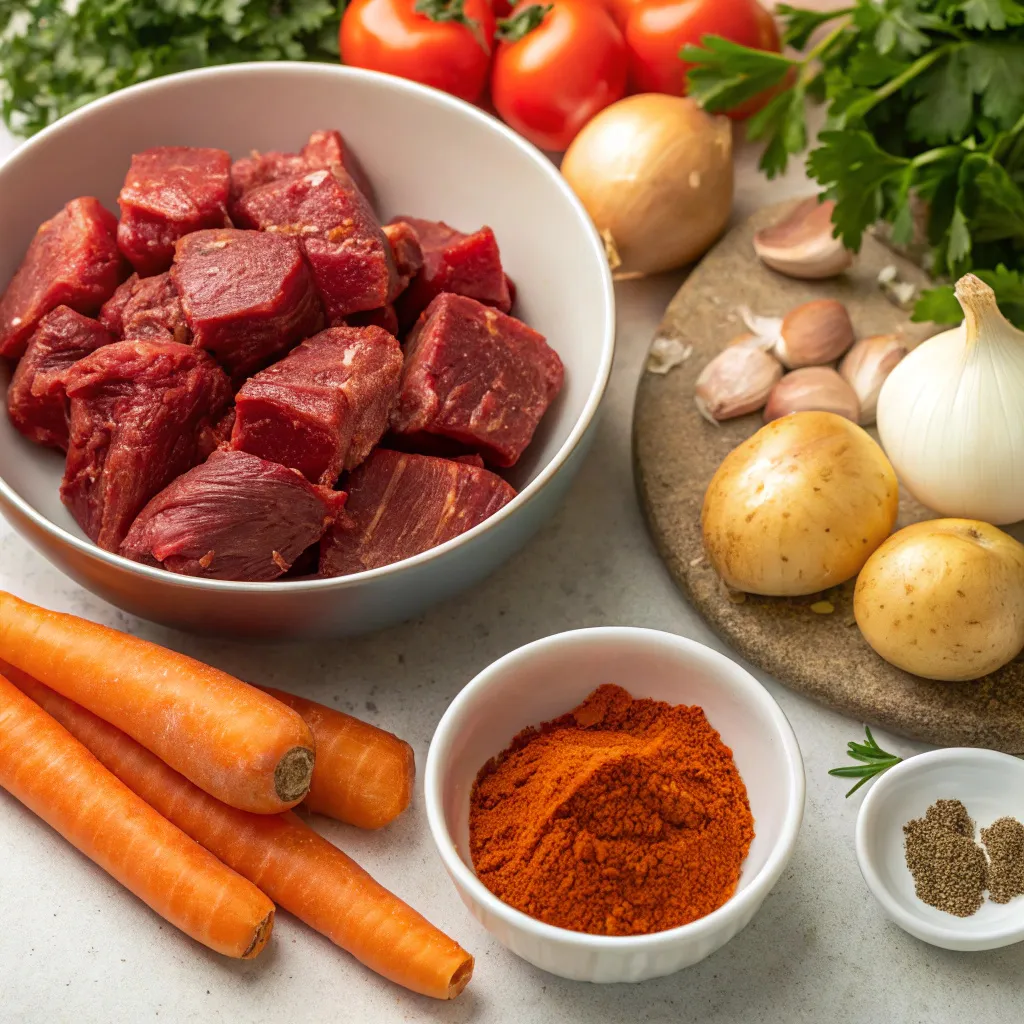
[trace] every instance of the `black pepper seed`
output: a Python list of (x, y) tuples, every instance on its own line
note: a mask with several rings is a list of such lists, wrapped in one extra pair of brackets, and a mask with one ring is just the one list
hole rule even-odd
[(989, 858), (989, 897), (994, 902), (1003, 904), (1024, 893), (1024, 825), (1012, 817), (1002, 817), (980, 833)]

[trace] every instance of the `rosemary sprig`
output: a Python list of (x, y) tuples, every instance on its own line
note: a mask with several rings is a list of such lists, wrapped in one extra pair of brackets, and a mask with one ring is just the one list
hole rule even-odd
[(848, 745), (847, 753), (850, 758), (861, 763), (854, 765), (847, 765), (831, 769), (829, 775), (845, 778), (856, 778), (860, 780), (845, 794), (847, 798), (853, 795), (857, 790), (871, 779), (883, 773), (904, 759), (882, 750), (874, 739), (869, 727), (865, 726), (866, 743), (851, 741)]

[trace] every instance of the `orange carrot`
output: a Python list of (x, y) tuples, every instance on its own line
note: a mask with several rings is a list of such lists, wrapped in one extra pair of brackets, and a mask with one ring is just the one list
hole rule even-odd
[(121, 729), (209, 793), (231, 805), (258, 813), (276, 813), (298, 804), (308, 790), (314, 759), (314, 742), (310, 730), (298, 714), (262, 692), (221, 671), (165, 648), (77, 617), (40, 608), (0, 591), (0, 657)]
[(284, 691), (263, 686), (265, 691), (300, 714), (312, 731), (316, 745), (317, 757), (310, 789), (304, 802), (310, 810), (365, 829), (375, 829), (387, 824), (404, 811), (410, 802), (415, 774), (414, 755), (410, 745), (393, 734), (344, 713)]
[(256, 886), (231, 870), (154, 810), (105, 768), (89, 750), (6, 678), (0, 674), (0, 785), (167, 921), (215, 951), (237, 958), (253, 958), (264, 948), (272, 929), (275, 906)]
[(470, 981), (474, 959), (456, 943), (375, 880), (346, 855), (290, 813), (279, 815), (257, 815), (234, 809), (207, 795), (119, 730), (14, 669), (13, 681), (94, 753), (106, 767), (148, 803), (221, 860), (252, 881), (278, 903), (379, 974), (414, 991), (440, 999), (455, 998)]

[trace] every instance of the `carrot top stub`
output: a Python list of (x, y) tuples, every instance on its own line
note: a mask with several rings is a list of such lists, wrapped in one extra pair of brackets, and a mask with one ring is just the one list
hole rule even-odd
[(71, 615), (46, 610), (0, 591), (0, 657), (125, 732), (208, 793), (234, 807), (257, 813), (278, 813), (300, 802), (309, 789), (314, 762), (314, 736), (299, 714), (272, 697), (222, 671), (163, 647)]

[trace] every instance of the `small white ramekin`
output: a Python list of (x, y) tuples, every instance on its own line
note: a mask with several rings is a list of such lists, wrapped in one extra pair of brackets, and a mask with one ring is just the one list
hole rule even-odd
[(896, 765), (872, 783), (859, 811), (856, 832), (856, 851), (864, 880), (887, 916), (908, 933), (935, 946), (958, 951), (992, 950), (1024, 940), (1024, 896), (1002, 905), (986, 900), (978, 912), (967, 918), (959, 918), (929, 906), (916, 897), (914, 882), (905, 861), (903, 825), (922, 816), (937, 799), (960, 799), (980, 830), (1002, 816), (1012, 816), (1024, 822), (1024, 760), (996, 751), (972, 748), (946, 748), (921, 754)]
[[(441, 719), (430, 747), (424, 776), (429, 826), (443, 862), (468, 910), (505, 946), (537, 967), (564, 978), (602, 983), (635, 982), (669, 974), (698, 962), (725, 944), (748, 924), (780, 876), (792, 853), (803, 814), (805, 786), (802, 758), (792, 728), (771, 695), (743, 668), (706, 646), (673, 634), (639, 628), (603, 627), (556, 634), (513, 651), (484, 670), (460, 692)], [(718, 910), (690, 925), (642, 936), (606, 937), (571, 931), (543, 923), (499, 901), (475, 876), (470, 855), (468, 823), (471, 787), (480, 768), (526, 726), (548, 721), (572, 709), (599, 685), (617, 682), (634, 696), (701, 706), (732, 752), (748, 791), (756, 832), (735, 894)]]

